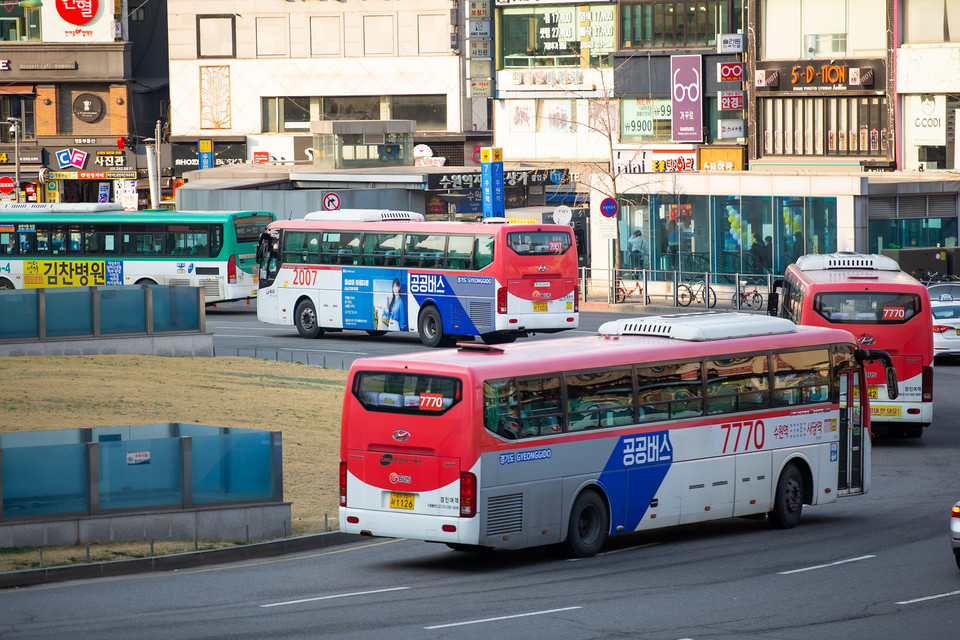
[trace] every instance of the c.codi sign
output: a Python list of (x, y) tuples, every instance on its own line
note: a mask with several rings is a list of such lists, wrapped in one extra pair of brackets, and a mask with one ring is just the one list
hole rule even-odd
[(742, 82), (743, 78), (743, 62), (727, 62), (725, 63), (717, 63), (717, 79), (721, 82)]

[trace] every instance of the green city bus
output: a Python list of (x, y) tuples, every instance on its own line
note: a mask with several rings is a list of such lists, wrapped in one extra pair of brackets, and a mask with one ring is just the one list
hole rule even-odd
[(0, 289), (14, 289), (105, 285), (155, 284), (197, 286), (203, 289), (206, 303), (252, 298), (257, 294), (258, 274), (255, 253), (260, 235), (276, 217), (267, 211), (175, 211), (163, 210), (125, 211), (120, 204), (56, 203), (0, 204)]

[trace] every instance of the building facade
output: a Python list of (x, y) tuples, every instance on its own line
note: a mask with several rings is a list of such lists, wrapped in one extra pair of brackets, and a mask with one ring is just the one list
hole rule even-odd
[[(433, 162), (457, 166), (474, 164), (474, 148), (490, 144), (486, 112), (474, 110), (475, 101), (468, 93), (468, 58), (464, 51), (467, 8), (449, 0), (355, 0), (293, 3), (280, 0), (251, 3), (232, 0), (209, 5), (188, 0), (169, 0), (172, 150), (175, 174), (199, 167), (198, 140), (211, 140), (214, 165), (249, 162), (311, 162), (317, 152), (312, 145), (310, 121), (335, 120), (408, 120), (416, 122), (415, 143), (429, 145)], [(376, 142), (359, 152), (375, 167), (379, 159)]]
[[(153, 134), (153, 124), (138, 121), (135, 112), (157, 117), (165, 89), (164, 71), (150, 71), (156, 76), (149, 87), (136, 83), (138, 61), (145, 58), (165, 60), (165, 21), (155, 19), (165, 15), (162, 5), (130, 12), (127, 2), (105, 3), (97, 0), (81, 3), (64, 0), (52, 0), (40, 6), (8, 6), (0, 23), (0, 71), (5, 81), (0, 87), (0, 198), (8, 201), (89, 202), (124, 200), (134, 209), (137, 205), (137, 176), (147, 167), (143, 155), (136, 153), (139, 139)], [(142, 37), (140, 47), (130, 41), (131, 30), (160, 36), (151, 42)], [(154, 103), (153, 111), (145, 106)]]

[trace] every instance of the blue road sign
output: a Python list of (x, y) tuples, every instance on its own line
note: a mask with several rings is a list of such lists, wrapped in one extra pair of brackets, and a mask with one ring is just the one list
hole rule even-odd
[(605, 198), (600, 205), (600, 210), (602, 215), (606, 217), (612, 217), (616, 216), (618, 209), (618, 205), (616, 201), (612, 198)]

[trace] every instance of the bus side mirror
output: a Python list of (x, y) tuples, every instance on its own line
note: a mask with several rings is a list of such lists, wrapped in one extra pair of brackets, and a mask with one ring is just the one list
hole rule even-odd
[(895, 369), (891, 366), (885, 367), (886, 387), (887, 395), (888, 399), (893, 400), (897, 398), (899, 394), (897, 376)]
[(767, 309), (767, 314), (775, 317), (778, 315), (779, 305), (779, 292), (772, 292), (768, 294)]

